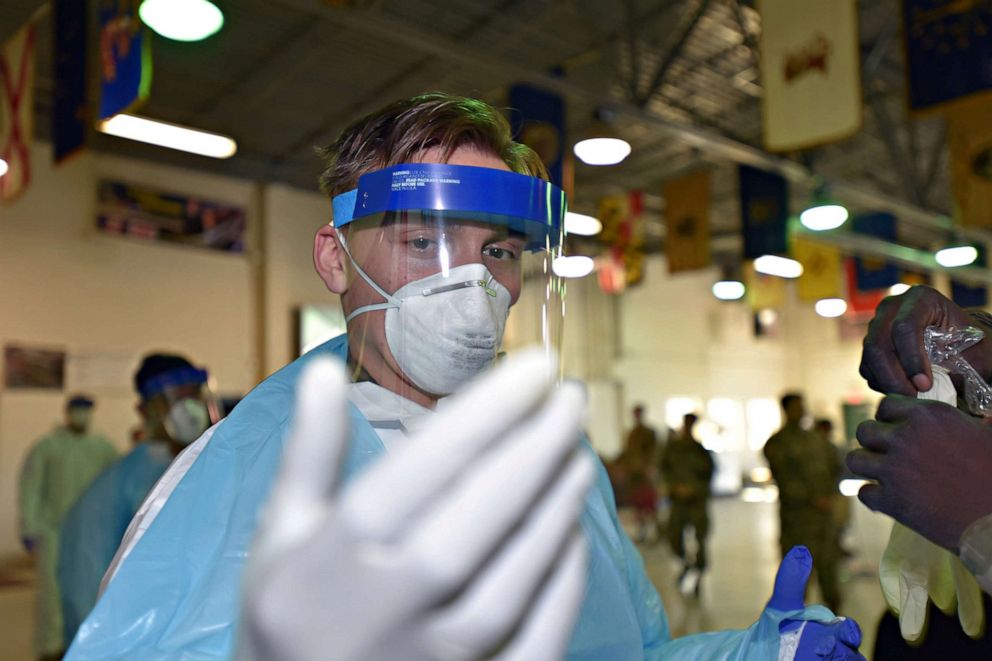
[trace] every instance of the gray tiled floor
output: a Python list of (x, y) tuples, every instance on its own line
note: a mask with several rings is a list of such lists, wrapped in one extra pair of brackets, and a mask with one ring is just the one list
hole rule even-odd
[[(673, 584), (679, 568), (664, 544), (642, 547), (649, 573), (662, 595), (674, 635), (723, 628), (744, 628), (754, 621), (768, 597), (778, 562), (776, 504), (763, 502), (753, 503), (728, 498), (715, 501), (712, 511), (713, 529), (711, 536), (711, 571), (706, 575), (700, 599), (683, 599)], [(877, 561), (886, 542), (889, 528), (888, 521), (856, 504), (848, 544), (857, 551), (856, 556), (845, 563), (843, 590), (845, 598), (844, 614), (854, 617), (861, 623), (867, 640), (863, 650), (871, 651), (876, 623), (884, 607), (877, 580)], [(30, 644), (35, 602), (33, 589), (24, 587), (0, 588), (0, 635), (4, 659), (15, 661), (31, 659)]]

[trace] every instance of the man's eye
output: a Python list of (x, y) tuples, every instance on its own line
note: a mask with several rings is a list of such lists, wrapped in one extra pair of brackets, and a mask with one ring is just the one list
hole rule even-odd
[(427, 250), (435, 243), (431, 240), (423, 237), (419, 237), (410, 241), (410, 245), (415, 249), (420, 250)]
[(505, 248), (495, 247), (487, 247), (484, 251), (485, 256), (501, 260), (509, 260), (516, 259), (516, 254), (511, 250)]

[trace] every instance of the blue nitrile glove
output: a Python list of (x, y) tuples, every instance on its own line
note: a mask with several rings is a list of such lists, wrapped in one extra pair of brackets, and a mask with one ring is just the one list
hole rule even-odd
[[(838, 617), (830, 621), (799, 620), (786, 617), (779, 624), (779, 631), (781, 635), (779, 661), (836, 661), (866, 659), (858, 651), (862, 636), (860, 628), (854, 620)], [(795, 611), (804, 609), (804, 597), (812, 566), (812, 556), (805, 546), (797, 546), (792, 548), (783, 560), (777, 574), (773, 593), (768, 603), (768, 609), (780, 611)]]

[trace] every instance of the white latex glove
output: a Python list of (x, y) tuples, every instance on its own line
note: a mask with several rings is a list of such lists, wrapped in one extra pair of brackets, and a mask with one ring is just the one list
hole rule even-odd
[[(891, 609), (899, 616), (901, 634), (908, 642), (918, 642), (924, 636), (929, 600), (946, 613), (957, 611), (962, 628), (968, 636), (979, 637), (984, 630), (985, 613), (979, 584), (955, 554), (937, 545), (896, 521), (893, 526), (889, 541), (880, 562), (880, 580), (886, 601)], [(957, 394), (946, 369), (933, 365), (933, 387), (928, 391), (918, 393), (917, 398), (935, 400), (956, 407)]]
[(510, 359), (449, 401), (415, 436), (342, 488), (337, 475), (348, 445), (346, 383), (343, 366), (331, 360), (315, 360), (300, 378), (293, 429), (247, 568), (238, 659), (296, 661), (315, 659), (355, 660), (496, 658), (505, 660), (554, 659), (564, 654), (585, 593), (586, 545), (576, 525), (595, 472), (591, 456), (577, 450), (583, 395), (575, 386), (552, 387), (548, 363), (536, 350)]

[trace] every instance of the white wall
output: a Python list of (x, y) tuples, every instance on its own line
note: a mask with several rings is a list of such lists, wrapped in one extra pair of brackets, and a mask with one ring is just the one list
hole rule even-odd
[[(273, 186), (263, 188), (251, 182), (103, 155), (84, 154), (56, 169), (50, 165), (50, 147), (38, 143), (34, 153), (33, 183), (20, 199), (0, 207), (0, 346), (12, 343), (59, 348), (68, 352), (67, 391), (84, 388), (98, 400), (93, 426), (125, 449), (129, 430), (138, 423), (131, 377), (142, 355), (151, 350), (177, 351), (208, 367), (220, 394), (244, 394), (264, 375), (289, 361), (295, 343), (293, 310), (299, 303), (332, 301), (313, 271), (310, 248), (314, 229), (326, 221), (328, 204), (322, 195)], [(257, 249), (242, 256), (99, 235), (95, 227), (97, 182), (101, 179), (117, 180), (238, 205), (247, 210), (251, 246), (265, 242), (265, 261)], [(0, 554), (16, 548), (16, 477), (28, 446), (60, 420), (65, 393), (3, 389), (0, 383)]]

